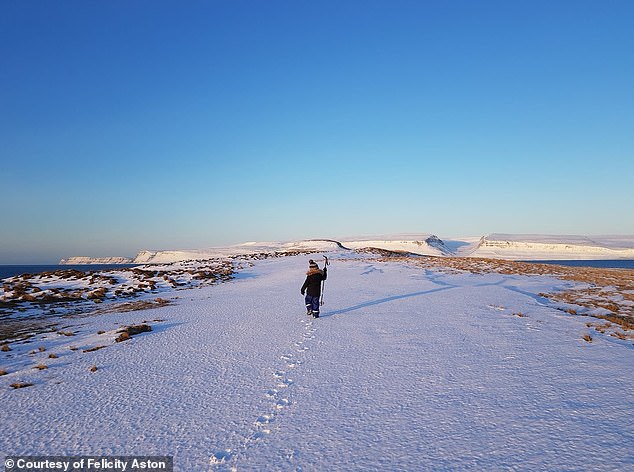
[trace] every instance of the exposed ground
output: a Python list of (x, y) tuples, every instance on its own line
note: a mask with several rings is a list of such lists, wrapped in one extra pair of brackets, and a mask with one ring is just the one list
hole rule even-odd
[(309, 251), (296, 251), (260, 253), (217, 259), (186, 261), (159, 265), (143, 265), (138, 267), (86, 272), (72, 269), (64, 269), (36, 274), (24, 274), (4, 279), (0, 285), (0, 342), (23, 340), (42, 332), (60, 330), (73, 318), (153, 308), (156, 303), (168, 303), (156, 295), (194, 288), (199, 288), (230, 280), (236, 272), (258, 260), (303, 254)]
[(600, 332), (622, 339), (634, 339), (634, 269), (611, 269), (579, 267), (478, 258), (418, 256), (372, 248), (366, 251), (375, 254), (383, 260), (398, 260), (424, 268), (447, 272), (467, 272), (477, 274), (495, 273), (511, 275), (536, 275), (553, 277), (573, 282), (566, 290), (539, 293), (544, 297), (559, 305), (561, 309), (572, 315), (583, 315), (602, 321), (589, 321), (588, 325)]

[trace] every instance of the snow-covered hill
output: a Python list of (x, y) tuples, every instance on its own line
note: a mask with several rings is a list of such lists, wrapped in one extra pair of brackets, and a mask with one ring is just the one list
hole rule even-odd
[(533, 235), (492, 234), (479, 238), (453, 238), (443, 239), (428, 233), (347, 237), (335, 239), (317, 239), (297, 241), (273, 242), (250, 242), (231, 246), (202, 249), (167, 250), (154, 251), (142, 250), (132, 259), (121, 257), (104, 258), (74, 257), (60, 260), (60, 264), (115, 264), (120, 263), (157, 264), (264, 253), (287, 253), (296, 251), (309, 252), (323, 252), (340, 249), (353, 249), (376, 248), (422, 255), (435, 256), (478, 257), (517, 260), (618, 259), (634, 259), (634, 236), (605, 236)]
[(443, 241), (433, 234), (403, 234), (399, 235), (390, 235), (367, 237), (362, 237), (342, 238), (342, 244), (351, 249), (376, 248), (394, 251), (400, 251), (423, 255), (441, 256), (446, 255), (452, 255), (451, 250), (447, 247)]
[(336, 241), (326, 240), (304, 240), (306, 241), (288, 242), (248, 242), (243, 244), (225, 247), (219, 247), (197, 250), (177, 250), (155, 251), (141, 250), (134, 259), (132, 263), (167, 263), (190, 260), (194, 260), (246, 255), (252, 254), (281, 252), (308, 251), (319, 251), (324, 252), (339, 248), (341, 246)]
[(135, 263), (164, 263), (180, 261), (263, 253), (303, 251), (323, 252), (340, 249), (359, 249), (372, 247), (394, 251), (410, 252), (415, 254), (440, 256), (445, 255), (451, 255), (451, 252), (438, 237), (430, 234), (408, 234), (387, 236), (342, 238), (338, 240), (332, 239), (319, 239), (285, 242), (249, 242), (237, 245), (199, 250), (140, 251), (133, 261)]
[(603, 259), (634, 259), (634, 236), (599, 236), (595, 237), (562, 235), (533, 235), (492, 234), (482, 238), (479, 242), (473, 245), (470, 251), (465, 251), (464, 255), (475, 257), (495, 258), (515, 260), (580, 260)]
[(59, 260), (59, 265), (95, 265), (102, 264), (106, 265), (111, 264), (128, 264), (132, 263), (132, 259), (124, 257), (98, 257), (75, 256)]

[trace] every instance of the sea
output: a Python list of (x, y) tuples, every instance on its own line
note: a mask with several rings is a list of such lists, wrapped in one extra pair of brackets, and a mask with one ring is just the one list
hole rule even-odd
[(28, 273), (34, 275), (39, 273), (58, 270), (73, 269), (86, 272), (136, 267), (140, 264), (95, 264), (93, 265), (87, 264), (85, 265), (0, 265), (0, 279)]

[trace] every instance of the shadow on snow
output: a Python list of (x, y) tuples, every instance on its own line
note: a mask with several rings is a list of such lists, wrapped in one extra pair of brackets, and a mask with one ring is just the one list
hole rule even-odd
[(420, 296), (442, 291), (458, 288), (454, 286), (444, 286), (444, 287), (428, 290), (393, 296), (370, 301), (349, 307), (324, 313), (320, 317), (326, 317), (346, 313), (360, 309), (381, 304), (403, 299)]

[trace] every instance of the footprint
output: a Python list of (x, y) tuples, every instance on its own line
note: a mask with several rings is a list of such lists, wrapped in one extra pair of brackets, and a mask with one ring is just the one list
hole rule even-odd
[(293, 460), (298, 454), (299, 456), (299, 451), (291, 449), (285, 448), (280, 451), (287, 460)]
[(266, 415), (266, 414), (258, 417), (255, 422), (256, 426), (268, 425), (274, 421), (274, 419), (273, 415)]
[(249, 438), (252, 440), (257, 441), (262, 439), (272, 432), (268, 429), (263, 429), (261, 430), (256, 432)]
[(271, 389), (266, 392), (265, 396), (269, 398), (273, 398), (277, 396), (278, 392), (279, 391), (275, 389)]
[(290, 405), (290, 401), (287, 399), (281, 399), (276, 402), (276, 408), (278, 409), (282, 409)]
[(231, 449), (228, 449), (224, 450), (218, 451), (213, 454), (212, 455), (210, 459), (210, 464), (223, 464), (229, 460), (230, 460), (231, 456)]
[(273, 375), (274, 377), (280, 379), (278, 378), (283, 378), (286, 373), (287, 372), (281, 371), (275, 371)]
[(285, 388), (290, 386), (295, 382), (291, 379), (287, 378), (283, 380), (277, 385), (280, 388)]
[(281, 358), (283, 360), (287, 360), (287, 361), (291, 359), (292, 359), (293, 355), (291, 354), (284, 354), (286, 355), (282, 355)]

